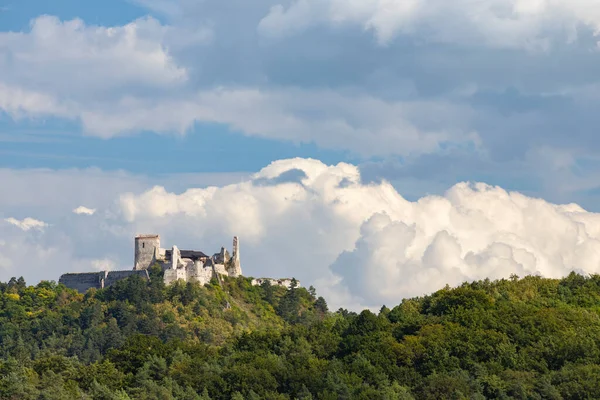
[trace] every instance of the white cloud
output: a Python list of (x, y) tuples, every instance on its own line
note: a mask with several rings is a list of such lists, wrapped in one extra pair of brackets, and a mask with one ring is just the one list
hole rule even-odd
[[(573, 270), (600, 273), (600, 214), (590, 213), (575, 205), (555, 205), (548, 202), (483, 184), (458, 183), (442, 196), (425, 196), (415, 202), (406, 201), (389, 183), (362, 184), (357, 167), (347, 164), (328, 166), (316, 160), (294, 159), (275, 162), (255, 175), (254, 180), (217, 188), (191, 189), (181, 194), (170, 193), (159, 186), (140, 195), (125, 194), (121, 198), (120, 207), (126, 220), (139, 231), (163, 233), (168, 246), (182, 240), (186, 245), (205, 244), (206, 248), (217, 248), (219, 240), (237, 234), (244, 244), (244, 269), (248, 275), (296, 276), (306, 284), (314, 284), (330, 299), (333, 306), (361, 306), (377, 307), (383, 303), (396, 304), (404, 297), (420, 295), (439, 289), (447, 283), (453, 285), (469, 280), (507, 277), (511, 274), (539, 274), (550, 277), (564, 276)], [(284, 182), (274, 179), (287, 171), (302, 171), (305, 177)]]
[[(478, 143), (478, 136), (465, 128), (474, 115), (472, 108), (443, 101), (386, 101), (368, 96), (347, 96), (330, 91), (234, 89), (218, 88), (179, 98), (143, 98), (129, 97), (100, 104), (65, 102), (47, 95), (4, 86), (0, 84), (0, 107), (16, 117), (31, 116), (55, 116), (80, 120), (86, 133), (106, 138), (122, 134), (150, 130), (163, 133), (177, 132), (183, 134), (197, 122), (221, 123), (251, 136), (302, 143), (315, 143), (322, 147), (336, 149), (343, 148), (365, 156), (435, 152), (442, 143)], [(435, 120), (429, 118), (432, 113), (436, 115)]]
[(373, 31), (381, 44), (385, 44), (402, 34), (412, 35), (428, 41), (457, 43), (471, 45), (484, 45), (496, 47), (546, 49), (551, 42), (557, 39), (566, 42), (574, 40), (582, 24), (597, 32), (600, 30), (600, 11), (594, 0), (497, 0), (481, 1), (459, 0), (450, 2), (442, 0), (365, 0), (352, 1), (332, 0), (295, 0), (287, 7), (283, 4), (275, 5), (261, 21), (258, 28), (263, 35), (274, 37), (290, 35), (316, 24), (329, 24), (333, 25), (350, 24), (361, 25), (363, 29)]
[(82, 20), (61, 21), (54, 16), (40, 16), (31, 22), (30, 32), (0, 32), (0, 48), (7, 56), (0, 59), (0, 67), (3, 82), (17, 82), (21, 85), (43, 92), (60, 93), (81, 97), (91, 96), (90, 90), (94, 90), (94, 96), (98, 97), (112, 89), (127, 85), (132, 89), (140, 85), (147, 87), (160, 87), (184, 83), (187, 78), (187, 70), (175, 63), (169, 53), (167, 38), (173, 28), (161, 25), (157, 20), (150, 17), (136, 20), (123, 26), (110, 27), (86, 25)]
[(21, 220), (16, 219), (11, 217), (12, 218), (6, 218), (5, 221), (12, 225), (13, 225), (24, 231), (34, 230), (43, 231), (49, 225), (42, 221), (38, 220), (28, 217)]
[[(446, 102), (422, 101), (389, 102), (368, 96), (346, 96), (330, 91), (264, 91), (253, 89), (227, 89), (223, 88), (202, 92), (185, 100), (164, 101), (131, 99), (99, 109), (81, 111), (81, 119), (87, 131), (104, 137), (125, 132), (152, 130), (159, 132), (186, 132), (196, 121), (225, 124), (250, 136), (298, 142), (314, 142), (325, 148), (344, 148), (365, 156), (375, 155), (419, 153), (435, 151), (444, 142), (458, 143), (477, 142), (477, 136), (463, 128), (474, 115), (470, 108)], [(428, 119), (432, 113), (436, 115), (436, 120)]]
[[(41, 280), (53, 280), (57, 281), (62, 273), (71, 272), (102, 270), (112, 269), (116, 266), (106, 256), (108, 247), (101, 246), (106, 242), (107, 236), (100, 225), (89, 227), (87, 232), (76, 225), (71, 225), (66, 221), (58, 225), (48, 226), (43, 234), (34, 236), (27, 232), (8, 232), (0, 227), (0, 235), (6, 235), (7, 240), (4, 244), (0, 244), (0, 276), (2, 281), (6, 281), (13, 277), (23, 276), (29, 284), (36, 284)], [(104, 257), (96, 259), (89, 256), (95, 252)], [(114, 244), (114, 236), (111, 235), (113, 248), (118, 248), (118, 244)], [(95, 243), (90, 239), (94, 235)], [(89, 232), (91, 228), (94, 232)]]
[(77, 107), (73, 104), (69, 105), (63, 104), (52, 95), (25, 89), (15, 86), (11, 86), (4, 84), (0, 81), (0, 109), (11, 115), (16, 119), (32, 116), (53, 116), (72, 119), (76, 116), (73, 108)]
[(84, 206), (80, 206), (74, 209), (73, 208), (73, 213), (77, 214), (78, 215), (93, 215), (96, 211), (96, 209), (91, 209)]
[(90, 262), (94, 270), (101, 271), (109, 271), (114, 270), (116, 269), (116, 265), (115, 261), (107, 258), (102, 258), (104, 259), (99, 259), (91, 260)]
[(210, 40), (210, 31), (202, 28), (195, 31), (162, 25), (155, 19), (148, 17), (136, 20), (123, 26), (108, 27), (87, 25), (81, 20), (62, 21), (52, 16), (40, 16), (32, 21), (30, 32), (0, 32), (0, 109), (17, 119), (49, 116), (82, 121), (86, 132), (111, 136), (124, 132), (118, 130), (106, 132), (107, 126), (95, 126), (94, 114), (105, 107), (127, 105), (136, 99), (140, 93), (160, 97), (171, 91), (181, 90), (188, 79), (188, 70), (176, 63), (170, 53), (170, 49), (202, 44)]
[(544, 201), (483, 184), (460, 183), (451, 188), (443, 197), (427, 196), (410, 205), (403, 216), (393, 209), (374, 215), (361, 226), (361, 233), (352, 250), (343, 253), (332, 266), (332, 270), (344, 278), (338, 283), (338, 288), (359, 298), (363, 304), (374, 305), (385, 303), (394, 305), (402, 297), (420, 296), (438, 289), (447, 284), (454, 286), (465, 281), (506, 278), (511, 275), (539, 275), (556, 278), (564, 276), (574, 270), (592, 274), (600, 272), (600, 214), (590, 213), (575, 205), (555, 205)]

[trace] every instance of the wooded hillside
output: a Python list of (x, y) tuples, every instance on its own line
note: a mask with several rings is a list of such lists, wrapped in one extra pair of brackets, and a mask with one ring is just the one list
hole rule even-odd
[[(148, 283), (134, 277), (100, 291), (91, 290), (85, 296), (49, 281), (30, 287), (20, 278), (0, 285), (0, 399), (355, 399), (579, 399), (598, 398), (600, 391), (600, 277), (572, 275), (560, 281), (537, 277), (469, 283), (453, 289), (447, 288), (425, 297), (406, 300), (391, 309), (383, 307), (377, 315), (367, 310), (358, 314), (342, 310), (329, 313), (325, 300), (317, 296), (313, 288), (251, 287), (249, 278), (225, 279), (222, 289), (216, 281), (204, 288), (192, 283), (164, 286), (160, 278)], [(161, 273), (156, 269), (151, 272), (157, 279)]]

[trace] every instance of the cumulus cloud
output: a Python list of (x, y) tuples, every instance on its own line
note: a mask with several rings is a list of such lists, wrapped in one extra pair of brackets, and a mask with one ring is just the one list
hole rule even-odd
[(80, 206), (74, 209), (73, 208), (73, 213), (79, 215), (93, 215), (96, 211), (96, 209), (91, 209), (84, 206)]
[(15, 226), (24, 231), (35, 230), (42, 231), (49, 225), (42, 221), (38, 220), (28, 217), (21, 220), (16, 219), (11, 217), (4, 220), (8, 223)]
[(600, 231), (597, 227), (600, 215), (587, 212), (577, 205), (556, 205), (537, 199), (483, 184), (460, 183), (449, 189), (443, 197), (429, 196), (410, 204), (408, 213), (399, 218), (387, 213), (375, 214), (362, 224), (360, 236), (352, 250), (342, 253), (331, 269), (343, 278), (339, 281), (340, 289), (347, 290), (367, 304), (394, 304), (400, 296), (410, 297), (422, 295), (440, 288), (446, 284), (457, 285), (465, 281), (506, 278), (511, 275), (540, 275), (548, 277), (562, 277), (574, 270), (589, 273), (600, 273)]
[[(506, 278), (512, 275), (539, 274), (550, 277), (564, 276), (573, 270), (600, 273), (600, 214), (591, 213), (574, 204), (558, 205), (484, 184), (458, 183), (441, 196), (425, 196), (413, 202), (407, 200), (387, 182), (364, 184), (357, 167), (345, 163), (329, 166), (315, 160), (293, 159), (274, 162), (255, 175), (252, 180), (222, 187), (194, 189), (178, 194), (156, 187), (140, 195), (128, 194), (121, 196), (120, 208), (126, 220), (140, 231), (163, 232), (169, 241), (183, 240), (186, 244), (207, 243), (217, 247), (218, 240), (237, 233), (244, 244), (244, 268), (247, 275), (295, 276), (307, 284), (314, 284), (337, 306), (376, 306), (398, 303), (402, 298), (432, 292), (448, 284), (455, 285), (469, 280)], [(276, 178), (292, 170), (304, 172), (288, 180)]]
[(316, 24), (355, 24), (375, 33), (379, 43), (386, 44), (400, 34), (414, 35), (426, 40), (437, 42), (451, 42), (470, 45), (485, 45), (497, 47), (515, 48), (546, 49), (553, 40), (568, 42), (576, 39), (578, 28), (585, 26), (597, 33), (600, 29), (600, 13), (593, 0), (560, 0), (556, 1), (524, 0), (494, 0), (479, 2), (461, 0), (449, 2), (441, 0), (368, 0), (361, 1), (322, 0), (297, 0), (273, 6), (267, 16), (262, 19), (258, 28), (263, 35), (274, 36), (284, 36), (296, 33)]

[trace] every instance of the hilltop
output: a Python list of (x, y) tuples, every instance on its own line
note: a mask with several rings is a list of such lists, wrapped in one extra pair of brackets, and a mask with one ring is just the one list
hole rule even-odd
[[(595, 398), (600, 391), (600, 277), (573, 275), (561, 280), (530, 277), (468, 283), (456, 288), (446, 288), (430, 295), (406, 300), (391, 309), (384, 306), (377, 314), (367, 310), (357, 313), (342, 309), (330, 313), (324, 299), (316, 295), (314, 288), (253, 286), (250, 277), (224, 278), (221, 284), (214, 280), (204, 286), (192, 281), (165, 286), (162, 279), (141, 280), (137, 275), (100, 290), (90, 289), (85, 295), (52, 282), (43, 282), (33, 287), (18, 279), (0, 285), (0, 399), (410, 399), (482, 399), (486, 398), (561, 399)], [(152, 268), (149, 274), (160, 275), (160, 268)]]

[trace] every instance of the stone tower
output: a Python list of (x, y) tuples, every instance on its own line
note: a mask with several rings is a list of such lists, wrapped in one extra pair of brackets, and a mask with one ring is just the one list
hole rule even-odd
[(239, 240), (237, 236), (234, 236), (233, 241), (232, 256), (229, 265), (228, 271), (228, 275), (232, 277), (237, 277), (242, 275), (241, 265), (240, 261)]
[(158, 249), (160, 249), (160, 239), (159, 235), (139, 235), (135, 237), (135, 255), (134, 270), (144, 270), (149, 268), (156, 261), (155, 256)]

